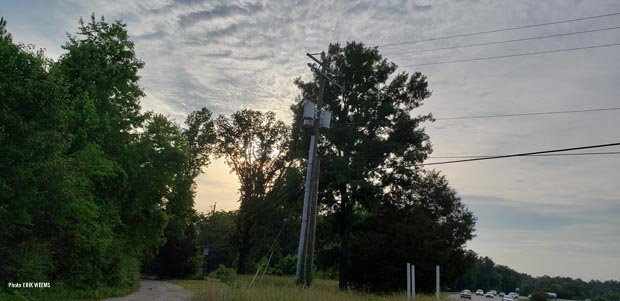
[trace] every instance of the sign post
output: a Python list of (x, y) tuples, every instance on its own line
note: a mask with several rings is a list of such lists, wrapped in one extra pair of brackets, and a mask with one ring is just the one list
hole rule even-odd
[(438, 265), (436, 265), (436, 297), (437, 301), (441, 300), (440, 299), (440, 266)]
[(411, 299), (411, 264), (409, 263), (406, 264), (407, 280), (407, 301), (410, 301)]
[(208, 267), (207, 262), (207, 257), (209, 253), (209, 248), (203, 248), (203, 254), (204, 258), (203, 265), (203, 276), (209, 275), (208, 274), (208, 270), (207, 272)]

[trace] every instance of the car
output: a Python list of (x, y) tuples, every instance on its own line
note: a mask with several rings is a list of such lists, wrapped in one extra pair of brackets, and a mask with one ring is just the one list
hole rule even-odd
[(497, 295), (497, 291), (496, 290), (495, 290), (488, 291), (494, 295)]
[(500, 292), (498, 295), (501, 297), (504, 297), (505, 293), (504, 292)]
[(460, 298), (472, 299), (471, 298), (471, 291), (467, 289), (464, 289), (460, 294)]
[(549, 297), (549, 299), (557, 299), (557, 294), (552, 292), (546, 292)]
[(484, 294), (483, 290), (479, 289), (478, 289), (475, 294), (478, 295), (483, 296)]
[(516, 301), (517, 299), (518, 298), (514, 298), (516, 297), (512, 295), (505, 295), (502, 297), (502, 301)]
[(491, 291), (490, 291), (485, 294), (485, 298), (494, 298), (495, 294)]
[(519, 296), (518, 293), (512, 292), (507, 295), (513, 298), (513, 300), (518, 300)]

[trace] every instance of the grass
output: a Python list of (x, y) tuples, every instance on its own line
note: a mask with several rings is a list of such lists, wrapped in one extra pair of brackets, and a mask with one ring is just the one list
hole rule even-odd
[[(236, 277), (235, 281), (230, 284), (223, 283), (216, 279), (200, 280), (175, 280), (171, 282), (181, 286), (195, 293), (192, 301), (243, 301), (247, 300), (258, 301), (296, 301), (303, 300), (336, 301), (350, 300), (361, 301), (401, 301), (406, 300), (405, 292), (399, 293), (383, 295), (352, 291), (343, 292), (339, 291), (337, 281), (315, 279), (311, 288), (300, 288), (295, 285), (293, 277), (265, 276), (261, 283), (258, 278), (252, 288), (248, 288), (253, 276), (247, 275), (241, 275)], [(416, 295), (416, 301), (430, 301), (435, 300), (434, 295)], [(446, 298), (446, 294), (442, 293), (442, 299)]]
[(0, 290), (0, 301), (39, 301), (43, 300), (48, 301), (92, 301), (115, 297), (125, 296), (137, 290), (139, 286), (131, 287), (122, 287), (104, 288), (92, 290), (79, 290), (69, 289), (65, 287), (59, 286), (54, 287), (53, 283), (51, 288), (39, 289), (13, 289), (4, 291)]

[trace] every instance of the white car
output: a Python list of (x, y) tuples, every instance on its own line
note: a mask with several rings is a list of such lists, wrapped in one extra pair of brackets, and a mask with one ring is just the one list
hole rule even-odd
[(514, 297), (515, 296), (510, 295), (506, 295), (502, 297), (502, 301), (515, 301), (518, 299)]
[(479, 289), (478, 289), (475, 294), (478, 295), (483, 296), (484, 294), (483, 290)]
[(494, 298), (495, 294), (491, 291), (490, 291), (485, 294), (485, 298)]
[(463, 299), (461, 298), (471, 299), (471, 291), (467, 289), (463, 290), (460, 294), (460, 298)]

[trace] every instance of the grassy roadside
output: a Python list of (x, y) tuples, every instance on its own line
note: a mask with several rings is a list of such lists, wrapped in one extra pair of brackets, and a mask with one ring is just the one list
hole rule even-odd
[(18, 289), (0, 290), (0, 301), (85, 301), (95, 301), (107, 298), (118, 297), (127, 295), (135, 291), (139, 288), (139, 283), (134, 287), (126, 287), (104, 288), (93, 290), (78, 290), (70, 289), (52, 284), (52, 288), (38, 289)]
[[(401, 301), (406, 299), (405, 293), (401, 293), (382, 295), (352, 291), (340, 292), (336, 281), (316, 279), (313, 283), (313, 287), (309, 289), (297, 288), (294, 283), (294, 278), (290, 277), (265, 276), (262, 282), (256, 281), (252, 288), (248, 288), (253, 276), (245, 275), (241, 275), (236, 277), (235, 281), (229, 284), (223, 283), (216, 279), (200, 280), (174, 280), (170, 282), (181, 286), (195, 293), (192, 301), (242, 301), (246, 300), (259, 301), (289, 301), (308, 300), (331, 301), (351, 300), (368, 301)], [(416, 296), (416, 301), (431, 301), (435, 300), (434, 296), (428, 295), (420, 295)], [(448, 293), (442, 293), (442, 299), (446, 298)]]

